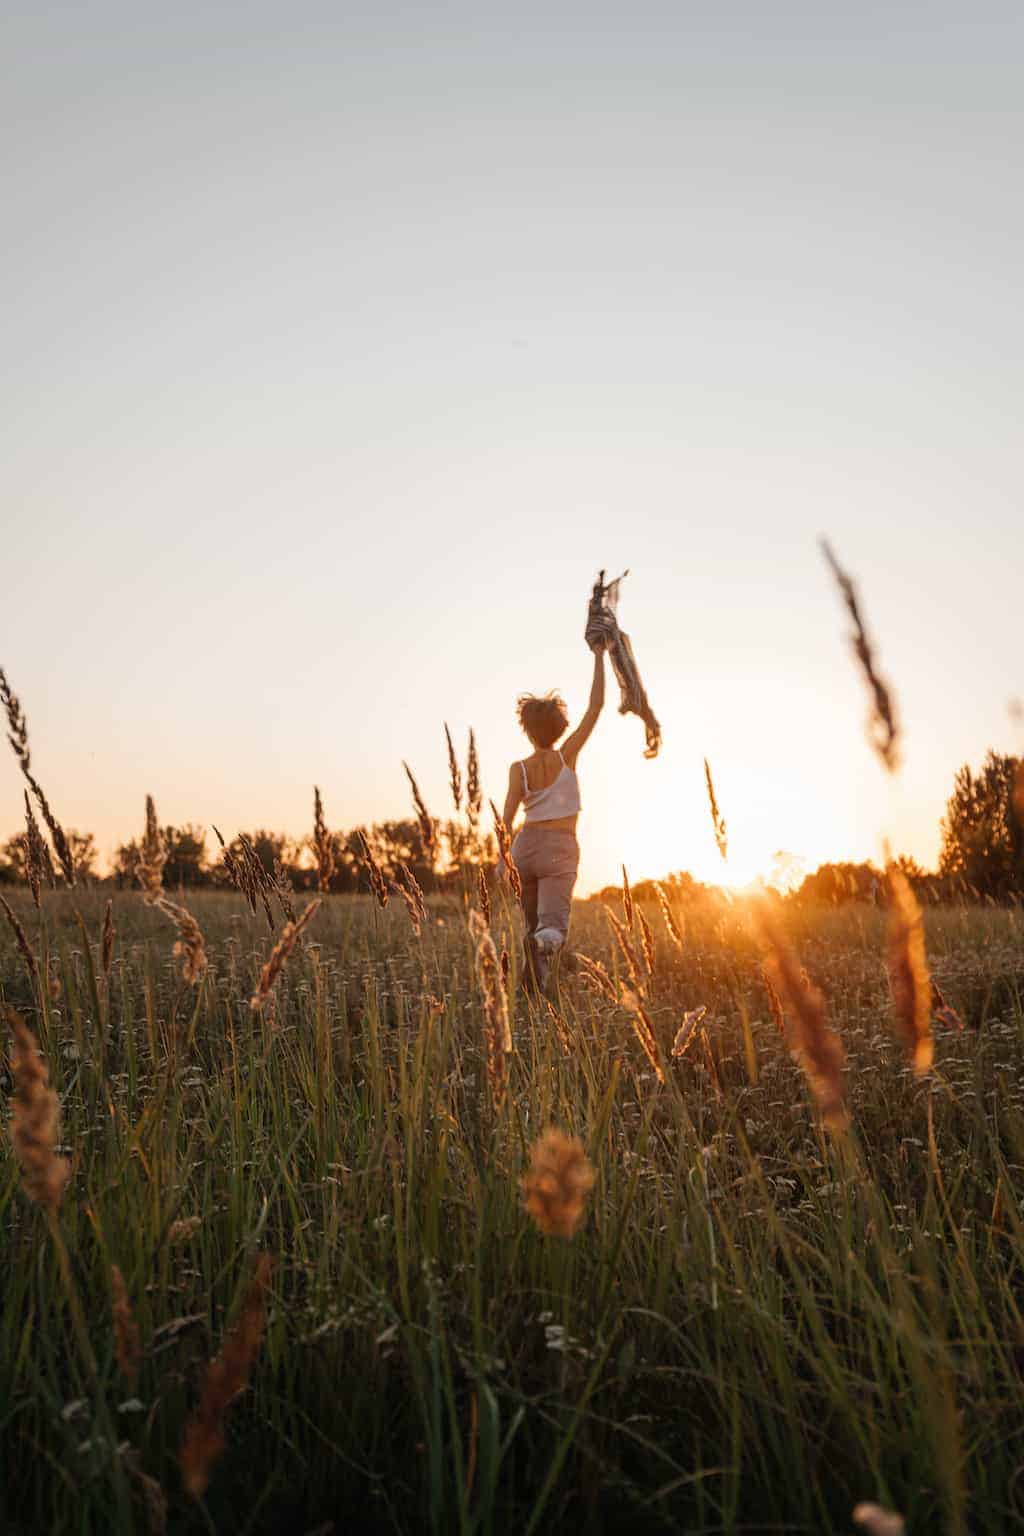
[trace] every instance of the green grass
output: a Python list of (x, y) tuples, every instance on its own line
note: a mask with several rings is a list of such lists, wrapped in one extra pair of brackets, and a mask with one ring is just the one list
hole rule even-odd
[[(37, 1030), (63, 1104), (64, 1145), (75, 1163), (59, 1222), (89, 1340), (84, 1346), (43, 1214), (25, 1199), (7, 1141), (0, 1159), (2, 1529), (115, 1534), (150, 1529), (140, 1470), (163, 1486), (171, 1531), (472, 1533), (850, 1531), (853, 1504), (871, 1498), (903, 1511), (911, 1532), (1002, 1532), (1024, 1517), (1023, 1418), (1024, 923), (1018, 911), (931, 909), (926, 918), (931, 964), (970, 1028), (938, 1039), (935, 1072), (915, 1082), (888, 1031), (881, 915), (868, 907), (786, 915), (792, 936), (846, 1043), (853, 1132), (837, 1143), (820, 1131), (802, 1079), (771, 1022), (754, 949), (738, 908), (688, 912), (685, 954), (670, 949), (657, 910), (647, 910), (659, 939), (651, 1009), (666, 1052), (683, 1009), (707, 1004), (710, 1051), (692, 1049), (659, 1088), (623, 1014), (566, 977), (559, 1002), (573, 1049), (564, 1055), (551, 1019), (518, 996), (509, 1102), (497, 1117), (488, 1102), (480, 1010), (463, 910), (456, 901), (435, 902), (421, 942), (393, 904), (382, 914), (361, 898), (331, 898), (280, 983), (273, 1018), (248, 1008), (269, 935), (234, 895), (199, 894), (190, 902), (207, 936), (212, 966), (197, 989), (182, 986), (171, 952), (173, 926), (129, 893), (114, 898), (118, 935), (108, 996), (97, 956), (104, 896), (90, 892), (46, 897), (42, 923), (22, 896), (15, 902), (52, 986), (35, 998), (9, 934), (0, 935), (0, 991)], [(264, 1345), (203, 1507), (183, 1497), (176, 1462), (184, 1424), (261, 1249), (276, 1258)], [(541, 1237), (521, 1208), (518, 1182), (532, 1138), (550, 1122), (582, 1137), (598, 1173), (584, 1224), (571, 1244)], [(136, 1393), (118, 1379), (111, 1327), (109, 1265), (123, 1270), (146, 1350)], [(606, 922), (586, 904), (576, 909), (573, 943), (612, 964)], [(188, 1242), (170, 1245), (171, 1223), (202, 1218)], [(493, 925), (514, 955), (512, 923), (500, 910)]]

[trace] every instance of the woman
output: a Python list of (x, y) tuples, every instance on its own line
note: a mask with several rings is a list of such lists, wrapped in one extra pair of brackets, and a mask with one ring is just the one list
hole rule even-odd
[(568, 933), (572, 893), (577, 876), (579, 857), (576, 828), (580, 799), (576, 768), (578, 756), (591, 734), (602, 709), (605, 695), (604, 640), (598, 636), (590, 643), (594, 653), (594, 672), (588, 708), (578, 726), (557, 750), (555, 744), (570, 724), (564, 700), (552, 693), (543, 698), (524, 694), (518, 701), (518, 719), (534, 750), (530, 756), (511, 765), (503, 818), (510, 831), (520, 804), (525, 810), (524, 823), (512, 843), (511, 854), (522, 884), (527, 933), (526, 942), (527, 970), (542, 987), (545, 983), (551, 958), (562, 948)]

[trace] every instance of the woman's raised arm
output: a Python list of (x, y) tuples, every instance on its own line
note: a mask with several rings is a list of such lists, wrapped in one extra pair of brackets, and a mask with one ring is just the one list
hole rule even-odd
[(603, 707), (605, 696), (605, 660), (604, 645), (594, 647), (594, 671), (588, 707), (580, 723), (563, 744), (562, 754), (569, 767), (574, 768), (579, 753), (591, 734)]

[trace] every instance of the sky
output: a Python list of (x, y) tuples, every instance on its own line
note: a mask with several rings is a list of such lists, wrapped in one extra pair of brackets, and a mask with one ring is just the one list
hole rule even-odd
[[(524, 743), (514, 719), (517, 694), (558, 688), (580, 714), (591, 675), (582, 624), (595, 572), (629, 570), (620, 610), (665, 737), (658, 760), (644, 761), (641, 722), (608, 709), (581, 759), (581, 891), (612, 881), (624, 860), (635, 879), (686, 867), (703, 879), (721, 875), (703, 795), (707, 756), (730, 835), (732, 880), (766, 872), (779, 848), (804, 861), (880, 857), (883, 839), (933, 865), (940, 819), (958, 764), (1024, 746), (1007, 704), (1024, 692), (1020, 586), (1024, 224), (1024, 11), (1016, 4), (791, 3), (318, 5), (44, 4), (9, 10), (0, 70), (6, 224), (0, 434), (4, 472), (0, 659), (27, 712), (36, 771), (64, 824), (93, 831), (104, 850), (140, 830), (147, 791), (164, 821), (308, 831), (314, 782), (336, 827), (408, 814), (407, 758), (435, 815), (447, 813), (443, 720), (461, 743), (476, 728), (487, 792), (498, 801)], [(905, 728), (904, 769), (890, 782), (865, 743), (866, 699), (818, 540), (825, 533), (854, 578)], [(20, 829), (21, 783), (13, 756), (0, 757), (0, 836)]]

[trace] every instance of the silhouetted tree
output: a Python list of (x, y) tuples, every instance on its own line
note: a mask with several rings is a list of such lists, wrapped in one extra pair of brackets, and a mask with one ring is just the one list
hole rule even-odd
[(16, 883), (20, 884), (26, 882), (25, 864), (26, 854), (24, 834), (16, 834), (5, 841), (0, 848), (0, 882), (12, 884)]
[(69, 828), (66, 833), (72, 856), (76, 880), (87, 882), (95, 878), (95, 866), (98, 855), (93, 834), (80, 832)]
[(132, 887), (136, 882), (136, 876), (141, 850), (137, 840), (133, 839), (118, 846), (114, 854), (111, 865), (111, 873), (118, 887)]
[(164, 883), (166, 887), (196, 886), (208, 883), (210, 877), (205, 865), (206, 842), (205, 830), (192, 824), (185, 824), (180, 827), (168, 826), (162, 829), (167, 855), (167, 861), (164, 867)]
[(955, 886), (978, 895), (1002, 899), (1024, 891), (1024, 828), (1014, 802), (1014, 791), (1021, 759), (989, 750), (979, 773), (974, 774), (968, 764), (958, 770), (943, 822), (939, 872)]

